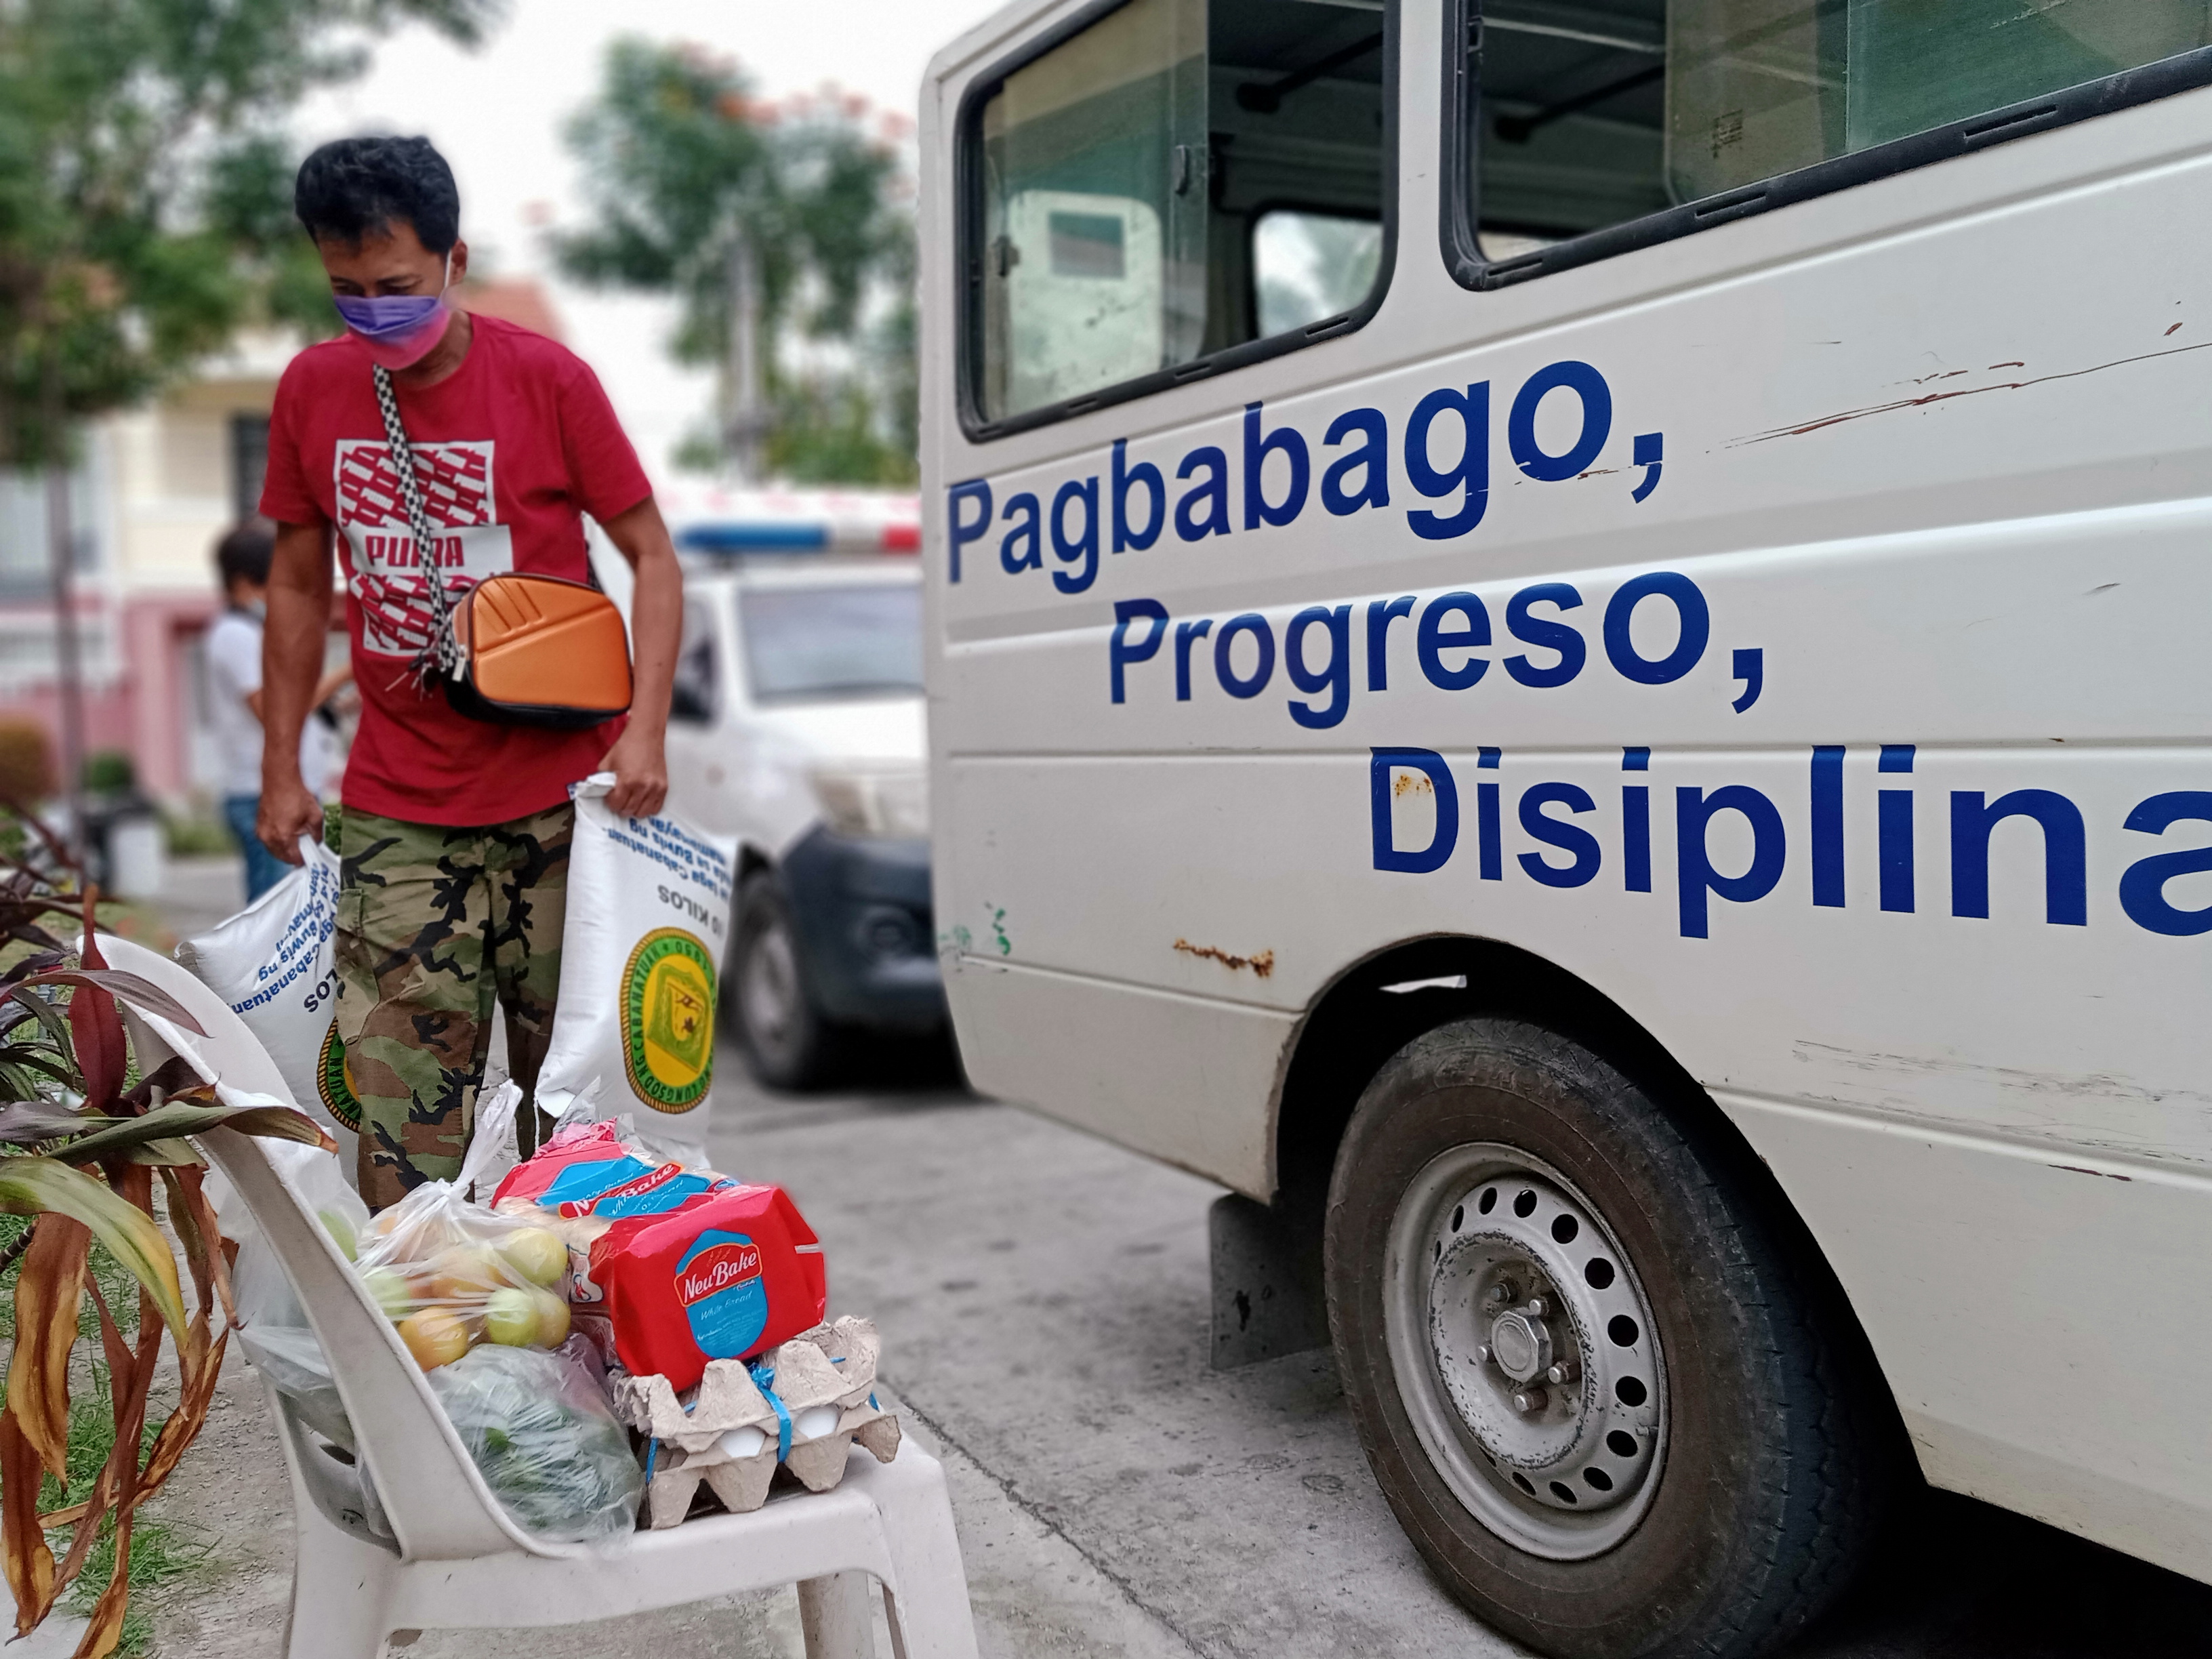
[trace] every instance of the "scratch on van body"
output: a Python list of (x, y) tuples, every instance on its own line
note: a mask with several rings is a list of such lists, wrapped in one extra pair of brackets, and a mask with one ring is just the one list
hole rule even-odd
[(2152, 1090), (2102, 1073), (2078, 1074), (1997, 1066), (1937, 1057), (1855, 1050), (1800, 1039), (1793, 1043), (1794, 1056), (1802, 1063), (1837, 1065), (1869, 1074), (1972, 1078), (2011, 1092), (2041, 1099), (2124, 1102), (2139, 1105), (2185, 1104), (2212, 1108), (2212, 1095), (2192, 1090)]
[(1771, 429), (1731, 441), (1727, 447), (1740, 447), (1789, 436), (1804, 435), (1836, 425), (1866, 417), (1997, 391), (2017, 390), (2099, 373), (2116, 368), (2204, 349), (2212, 342), (2200, 343), (2119, 359), (2080, 369), (1968, 388), (1933, 392), (1918, 396), (1842, 411), (1798, 424)]
[(2132, 1176), (2111, 1171), (2095, 1170), (2080, 1166), (2060, 1164), (2049, 1165), (2054, 1170), (2078, 1173), (2130, 1182), (2133, 1180)]
[(1179, 938), (1174, 942), (1173, 950), (1196, 957), (1215, 961), (1233, 970), (1250, 968), (1258, 978), (1270, 977), (1276, 962), (1272, 949), (1258, 951), (1248, 957), (1231, 954), (1211, 945), (1194, 945), (1184, 939)]

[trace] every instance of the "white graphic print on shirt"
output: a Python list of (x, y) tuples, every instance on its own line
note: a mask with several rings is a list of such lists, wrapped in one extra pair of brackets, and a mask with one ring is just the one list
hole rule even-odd
[[(337, 522), (345, 537), (349, 589), (363, 611), (362, 649), (372, 654), (411, 658), (427, 643), (431, 610), (390, 447), (381, 441), (343, 440), (335, 447)], [(438, 536), (438, 556), (449, 598), (487, 577), (513, 569), (512, 530), (493, 520), (493, 440), (414, 443), (416, 471), (430, 524), (453, 534)]]

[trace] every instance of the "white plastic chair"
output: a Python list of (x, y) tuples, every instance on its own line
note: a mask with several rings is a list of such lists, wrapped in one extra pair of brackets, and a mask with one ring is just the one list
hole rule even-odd
[[(489, 1492), (418, 1368), (322, 1226), (304, 1207), (256, 1139), (217, 1128), (198, 1140), (269, 1239), (329, 1360), (361, 1454), (357, 1462), (303, 1424), (282, 1396), (270, 1391), (294, 1492), (298, 1553), (286, 1648), (288, 1659), (378, 1659), (391, 1632), (416, 1629), (562, 1626), (796, 1583), (809, 1659), (872, 1659), (874, 1642), (863, 1573), (879, 1582), (896, 1659), (975, 1659), (976, 1650), (962, 1562), (941, 1466), (908, 1442), (887, 1466), (855, 1447), (843, 1482), (831, 1492), (779, 1497), (749, 1516), (706, 1516), (598, 1548), (546, 1543), (516, 1527)], [(130, 942), (100, 937), (110, 964), (144, 975), (185, 1006), (210, 1034), (201, 1038), (153, 1017), (129, 1016), (143, 1066), (150, 1070), (163, 1048), (236, 1085), (290, 1099), (275, 1067), (242, 1020), (179, 965)]]

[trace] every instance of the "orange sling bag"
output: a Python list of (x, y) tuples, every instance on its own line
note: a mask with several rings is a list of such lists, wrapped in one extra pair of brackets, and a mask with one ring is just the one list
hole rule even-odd
[(374, 368), (376, 391), (405, 511), (427, 579), (431, 618), (428, 641), (416, 661), (423, 684), (439, 679), (455, 712), (488, 722), (561, 729), (592, 727), (628, 711), (633, 693), (628, 635), (619, 611), (605, 595), (592, 586), (550, 576), (510, 572), (491, 576), (449, 599), (408, 441), (387, 371), (380, 364)]

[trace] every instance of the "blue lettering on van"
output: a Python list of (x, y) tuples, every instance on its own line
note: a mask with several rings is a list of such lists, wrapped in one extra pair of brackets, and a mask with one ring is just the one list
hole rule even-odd
[[(1407, 477), (1415, 490), (1426, 498), (1443, 499), (1459, 492), (1462, 497), (1456, 510), (1448, 513), (1408, 508), (1406, 521), (1414, 535), (1426, 540), (1448, 540), (1467, 534), (1479, 526), (1486, 513), (1488, 492), (1489, 382), (1468, 384), (1463, 393), (1449, 387), (1431, 392), (1416, 404), (1406, 429), (1403, 455)], [(1459, 427), (1460, 457), (1447, 467), (1439, 470), (1431, 461), (1431, 435), (1436, 422), (1452, 416)]]
[[(1565, 361), (1547, 366), (1525, 381), (1515, 398), (1508, 419), (1508, 446), (1516, 463), (1527, 476), (1540, 481), (1561, 481), (1580, 476), (1596, 459), (1611, 431), (1612, 394), (1602, 375), (1586, 362)], [(1572, 392), (1580, 404), (1581, 423), (1576, 441), (1556, 456), (1542, 450), (1535, 433), (1536, 413), (1546, 396), (1555, 392)]]
[[(1117, 704), (1125, 701), (1125, 666), (1129, 664), (1147, 661), (1156, 655), (1167, 630), (1170, 615), (1159, 601), (1147, 598), (1117, 601), (1115, 607), (1115, 622), (1109, 646), (1111, 700)], [(1151, 623), (1144, 640), (1132, 645), (1127, 637), (1130, 623), (1143, 618)]]
[[(1288, 716), (1300, 726), (1323, 730), (1343, 723), (1355, 693), (1353, 604), (1310, 605), (1291, 615), (1279, 642), (1273, 622), (1263, 612), (1244, 612), (1226, 626), (1210, 617), (1173, 619), (1158, 599), (1117, 600), (1107, 652), (1109, 701), (1118, 705), (1129, 700), (1131, 665), (1154, 659), (1173, 623), (1174, 701), (1193, 702), (1190, 659), (1198, 640), (1213, 638), (1218, 680), (1232, 698), (1249, 701), (1267, 687), (1279, 653), (1297, 696), (1285, 699)], [(1676, 571), (1638, 574), (1619, 587), (1605, 603), (1601, 623), (1606, 661), (1632, 684), (1656, 686), (1680, 681), (1705, 659), (1711, 634), (1710, 607), (1693, 580)], [(1469, 692), (1486, 678), (1494, 637), (1490, 607), (1478, 593), (1457, 589), (1420, 600), (1412, 594), (1369, 599), (1364, 606), (1364, 688), (1371, 693), (1388, 693), (1392, 623), (1412, 621), (1413, 655), (1424, 683), (1443, 691)], [(1524, 586), (1505, 599), (1504, 624), (1511, 641), (1529, 648), (1504, 656), (1501, 663), (1512, 682), (1533, 690), (1552, 691), (1580, 679), (1591, 659), (1589, 640), (1564, 613), (1584, 609), (1583, 592), (1566, 582), (1544, 581)], [(1663, 656), (1645, 658), (1631, 635), (1631, 622), (1647, 601), (1674, 616), (1674, 640)], [(1742, 711), (1757, 697), (1764, 653), (1738, 648), (1732, 662), (1740, 679), (1748, 672), (1753, 689), (1730, 705)], [(1258, 653), (1251, 673), (1235, 672), (1227, 655), (1237, 636), (1252, 635)], [(1324, 631), (1328, 650), (1318, 663), (1307, 641), (1316, 628)], [(1127, 623), (1135, 617), (1152, 618), (1159, 627), (1133, 638)]]
[[(1293, 721), (1310, 729), (1328, 729), (1341, 722), (1349, 708), (1352, 693), (1350, 677), (1350, 605), (1340, 605), (1333, 608), (1316, 605), (1303, 610), (1292, 618), (1286, 631), (1284, 649), (1285, 671), (1297, 689), (1311, 696), (1327, 690), (1328, 701), (1318, 708), (1310, 702), (1293, 700), (1287, 704)], [(1305, 642), (1315, 628), (1320, 628), (1328, 641), (1328, 657), (1320, 669), (1309, 666)]]
[[(1455, 846), (1458, 830), (1457, 790), (1448, 763), (1436, 751), (1415, 748), (1375, 748), (1370, 754), (1370, 805), (1373, 864), (1376, 870), (1422, 874), (1439, 870), (1449, 860)], [(1434, 799), (1434, 828), (1430, 844), (1423, 849), (1398, 849), (1393, 839), (1394, 773), (1398, 768), (1418, 772), (1424, 775)]]
[[(1361, 445), (1330, 464), (1323, 477), (1321, 493), (1323, 507), (1334, 516), (1346, 516), (1364, 507), (1387, 507), (1389, 503), (1388, 459), (1389, 447), (1387, 419), (1378, 409), (1359, 408), (1338, 416), (1326, 428), (1323, 445), (1334, 447), (1356, 433), (1363, 438)], [(1355, 492), (1347, 483), (1356, 472), (1360, 486)]]
[[(982, 536), (992, 521), (993, 492), (987, 480), (975, 479), (953, 485), (948, 493), (948, 580), (956, 584), (962, 579), (962, 547)], [(973, 503), (977, 509), (971, 518), (963, 515), (963, 505)]]
[[(2078, 804), (2057, 790), (2021, 787), (1991, 797), (1981, 791), (1950, 791), (1949, 915), (1978, 921), (1991, 916), (1990, 850), (1996, 836), (2028, 837), (2042, 855), (2040, 922), (2055, 927), (2089, 926), (2087, 851), (2092, 827)], [(1789, 862), (1790, 838), (1779, 805), (1760, 788), (1734, 784), (1676, 787), (1674, 833), (1679, 931), (1683, 939), (1708, 939), (1717, 918), (1714, 904), (1754, 905), (1777, 892)], [(1376, 747), (1370, 751), (1373, 867), (1432, 874), (1450, 861), (1458, 838), (1457, 793), (1450, 762), (1431, 750)], [(1536, 848), (1515, 860), (1528, 879), (1556, 890), (1586, 886), (1602, 871), (1605, 854), (1600, 835), (1571, 819), (1598, 810), (1595, 798), (1577, 783), (1544, 781), (1522, 789), (1516, 805), (1519, 829)], [(2118, 878), (2118, 908), (2139, 928), (2176, 939), (2212, 933), (2212, 906), (2185, 909), (2166, 896), (2167, 883), (2212, 871), (2212, 836), (2199, 830), (2191, 845), (2136, 858)], [(1808, 784), (1812, 902), (1816, 908), (1847, 908), (1844, 744), (1813, 745)], [(1911, 789), (1878, 790), (1875, 860), (1880, 910), (1909, 914), (1915, 908), (1910, 839), (1913, 819)], [(1477, 880), (1503, 880), (1501, 750), (1486, 745), (1476, 751)], [(1633, 893), (1653, 890), (1649, 787), (1642, 782), (1623, 784), (1620, 831), (1624, 889)], [(2169, 791), (2148, 797), (2119, 826), (2129, 834), (2162, 836), (2179, 825), (2212, 826), (2212, 791)], [(1409, 851), (1395, 844), (1393, 801), (1413, 788), (1435, 792), (1437, 827), (1428, 847)], [(1913, 769), (1913, 744), (1881, 744), (1879, 772), (1908, 777)], [(1716, 854), (1716, 826), (1734, 817), (1722, 845), (1750, 840), (1749, 859)], [(1649, 772), (1649, 748), (1624, 747), (1623, 771)], [(1422, 775), (1394, 781), (1393, 768)]]
[[(1255, 530), (1265, 525), (1279, 526), (1292, 523), (1303, 511), (1308, 493), (1310, 462), (1305, 439), (1295, 428), (1285, 426), (1263, 434), (1263, 404), (1255, 401), (1245, 407), (1243, 424), (1244, 529)], [(1288, 463), (1288, 483), (1283, 501), (1270, 504), (1265, 494), (1265, 462), (1269, 455), (1280, 453)]]
[(1042, 568), (1042, 508), (1036, 494), (1022, 491), (1006, 500), (1001, 519), (1013, 525), (1002, 538), (1000, 551), (1001, 568), (1011, 574)]
[[(1111, 480), (1113, 530), (1112, 551), (1118, 554), (1127, 549), (1147, 550), (1157, 541), (1164, 523), (1167, 507), (1166, 487), (1158, 467), (1150, 462), (1139, 462), (1133, 468), (1127, 464), (1127, 440), (1115, 440), (1112, 450)], [(1143, 530), (1133, 528), (1128, 509), (1130, 491), (1139, 486), (1146, 492), (1147, 504)]]
[(1506, 625), (1509, 634), (1522, 643), (1558, 653), (1558, 661), (1549, 665), (1535, 665), (1526, 654), (1516, 654), (1504, 660), (1508, 673), (1521, 684), (1544, 690), (1569, 684), (1581, 671), (1587, 658), (1587, 645), (1578, 630), (1564, 622), (1536, 617), (1530, 612), (1533, 605), (1545, 603), (1561, 611), (1581, 607), (1582, 597), (1572, 586), (1561, 582), (1541, 582), (1514, 593), (1506, 608)]
[[(1703, 595), (1691, 579), (1677, 572), (1658, 571), (1635, 577), (1617, 590), (1607, 605), (1602, 633), (1608, 659), (1623, 677), (1642, 684), (1662, 684), (1679, 680), (1692, 670), (1702, 656), (1710, 636), (1710, 613)], [(1636, 610), (1644, 599), (1662, 597), (1671, 604), (1677, 615), (1678, 629), (1674, 645), (1665, 657), (1651, 660), (1640, 656), (1632, 636), (1632, 621)]]
[[(1049, 568), (1058, 591), (1076, 595), (1091, 588), (1102, 543), (1115, 554), (1152, 549), (1170, 519), (1182, 543), (1287, 526), (1300, 518), (1311, 494), (1333, 517), (1392, 505), (1391, 417), (1371, 404), (1341, 411), (1327, 420), (1317, 446), (1301, 423), (1268, 424), (1264, 403), (1255, 400), (1242, 410), (1241, 442), (1196, 444), (1176, 462), (1175, 481), (1189, 485), (1170, 503), (1164, 456), (1131, 462), (1127, 436), (1111, 439), (1103, 496), (1097, 474), (1049, 485), (1050, 511), (1040, 507), (1048, 489), (1018, 490), (1003, 503), (1000, 568), (1010, 576)], [(1613, 434), (1614, 395), (1602, 372), (1589, 363), (1568, 359), (1541, 366), (1519, 385), (1506, 415), (1505, 444), (1519, 471), (1532, 480), (1553, 483), (1640, 469), (1630, 498), (1642, 504), (1658, 487), (1663, 464), (1664, 433), (1639, 433), (1630, 441), (1632, 468), (1595, 466)], [(1482, 380), (1427, 390), (1407, 411), (1396, 458), (1407, 483), (1422, 499), (1406, 507), (1405, 528), (1420, 540), (1451, 540), (1470, 534), (1484, 522), (1490, 493), (1492, 382)], [(994, 495), (988, 477), (947, 486), (948, 580), (963, 580), (965, 549), (990, 532)], [(1553, 398), (1572, 400), (1577, 417), (1571, 442), (1557, 452), (1546, 449), (1537, 430), (1539, 411)], [(1050, 568), (1042, 556), (1048, 532), (1058, 562), (1074, 569)], [(1279, 459), (1279, 500), (1270, 497), (1269, 462)], [(1231, 447), (1237, 453), (1237, 477), (1232, 485)], [(1232, 514), (1232, 488), (1242, 503)]]
[[(2172, 904), (2165, 895), (2166, 884), (2185, 875), (2212, 871), (2212, 846), (2154, 854), (2137, 860), (2124, 872), (2119, 883), (2119, 899), (2124, 913), (2139, 926), (2154, 933), (2186, 938), (2212, 931), (2212, 905), (2189, 911)], [(2125, 830), (2159, 836), (2178, 823), (2197, 821), (2212, 824), (2212, 792), (2178, 791), (2154, 795), (2135, 807), (2124, 823)]]
[[(1099, 553), (1099, 517), (1098, 480), (1095, 476), (1063, 483), (1054, 495), (1048, 523), (1055, 560), (1079, 567), (1073, 572), (1054, 570), (1051, 576), (1054, 586), (1064, 594), (1085, 592), (1097, 578)], [(1081, 529), (1072, 533), (1066, 528), (1067, 508), (1078, 505), (1082, 507)]]
[(1518, 809), (1520, 826), (1534, 841), (1569, 854), (1571, 861), (1564, 866), (1553, 865), (1538, 852), (1520, 854), (1517, 860), (1528, 877), (1545, 885), (1565, 889), (1586, 884), (1596, 877), (1601, 864), (1601, 851), (1596, 837), (1574, 823), (1547, 817), (1545, 808), (1557, 804), (1577, 814), (1595, 811), (1595, 802), (1587, 791), (1571, 782), (1538, 783), (1522, 793)]

